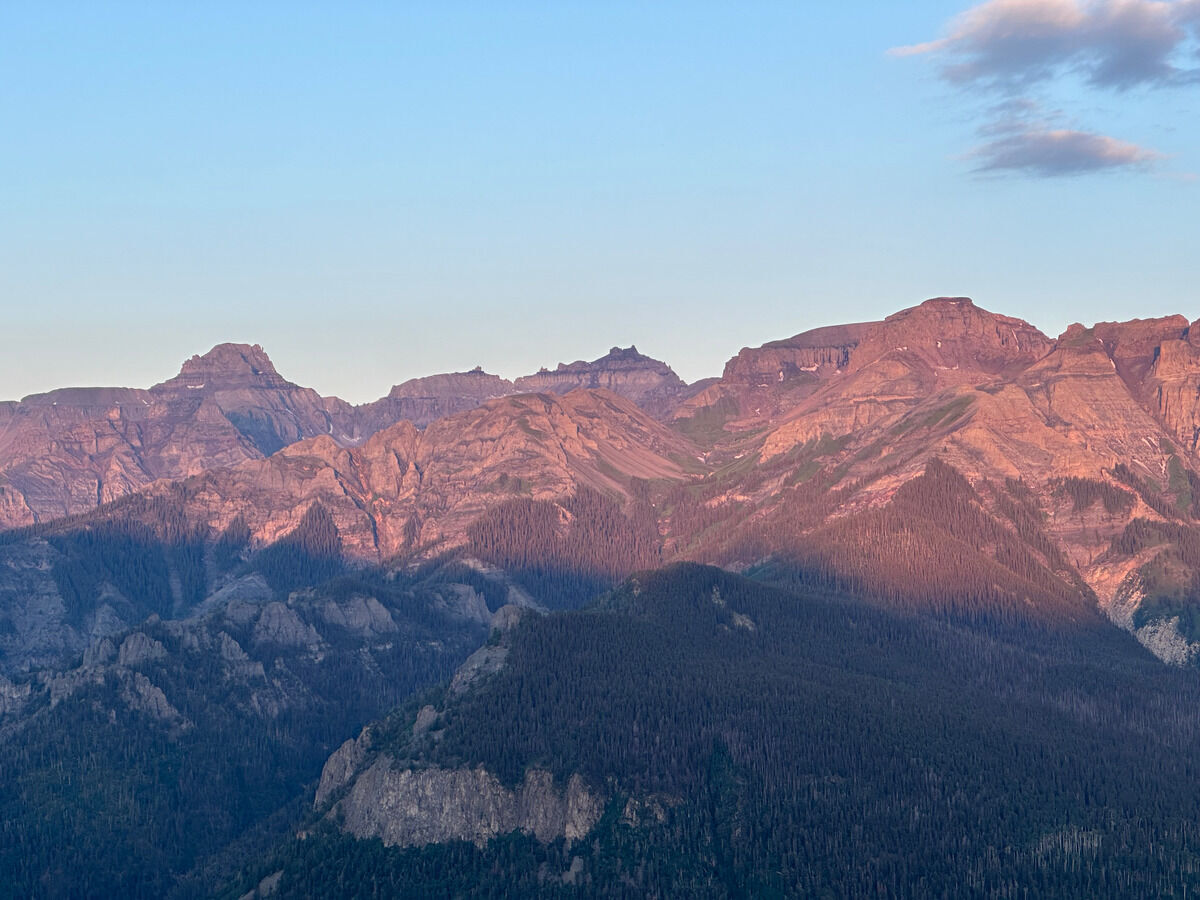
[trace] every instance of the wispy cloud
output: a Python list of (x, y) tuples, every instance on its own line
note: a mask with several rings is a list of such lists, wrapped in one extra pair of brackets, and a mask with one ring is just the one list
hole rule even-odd
[(1200, 83), (1200, 0), (988, 0), (951, 19), (941, 38), (889, 51), (899, 57), (928, 57), (937, 61), (940, 76), (950, 84), (1008, 98), (987, 112), (980, 134), (986, 140), (967, 155), (982, 173), (1010, 172), (1049, 177), (1104, 171), (1147, 171), (1165, 157), (1153, 150), (1074, 125), (1061, 110), (1045, 115), (1032, 97), (1041, 96), (1063, 78), (1078, 79), (1093, 89), (1117, 94), (1136, 88), (1162, 88)]
[(969, 156), (978, 161), (977, 172), (1020, 172), (1046, 177), (1077, 175), (1106, 170), (1136, 169), (1144, 170), (1163, 157), (1159, 154), (1133, 144), (1095, 133), (1062, 129), (1050, 130), (1029, 129), (1003, 136), (979, 146)]
[(975, 172), (983, 174), (1024, 174), (1042, 177), (1072, 176), (1104, 171), (1150, 171), (1166, 157), (1156, 151), (1098, 133), (1069, 127), (1061, 110), (1046, 110), (1039, 104), (1026, 98), (1012, 98), (992, 107), (978, 132), (983, 142), (965, 156), (975, 164)]
[(990, 0), (955, 17), (943, 37), (926, 43), (892, 49), (895, 56), (935, 55), (942, 63), (941, 73), (946, 80), (959, 84), (972, 83), (1012, 90), (1067, 74), (1077, 74), (1096, 87), (1123, 89), (1139, 86), (1163, 86), (1197, 81), (1200, 69), (1183, 58), (1200, 34), (1200, 0), (1097, 0), (1088, 4), (1075, 0)]

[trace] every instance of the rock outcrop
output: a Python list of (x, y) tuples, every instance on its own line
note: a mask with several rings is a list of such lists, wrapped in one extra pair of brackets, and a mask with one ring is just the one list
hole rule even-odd
[(369, 730), (364, 730), (358, 738), (345, 741), (328, 759), (323, 767), (314, 800), (314, 808), (321, 809), (332, 796), (350, 784), (365, 762), (370, 745)]
[(484, 769), (398, 768), (384, 755), (359, 776), (338, 807), (345, 830), (359, 838), (376, 837), (391, 846), (418, 846), (464, 839), (482, 847), (489, 839), (516, 831), (527, 832), (545, 844), (561, 837), (574, 842), (585, 837), (599, 820), (605, 801), (576, 774), (563, 787), (556, 784), (552, 774), (543, 770), (530, 770), (521, 785), (511, 790)]
[(781, 384), (806, 374), (814, 376), (847, 368), (852, 353), (864, 336), (877, 323), (862, 323), (818, 328), (784, 340), (772, 342), (757, 348), (744, 348), (726, 363), (721, 380), (726, 384), (759, 385)]
[(726, 363), (722, 377), (696, 391), (672, 411), (673, 424), (703, 442), (712, 443), (758, 428), (801, 403), (830, 378), (841, 374), (860, 341), (877, 323), (862, 323), (819, 328), (755, 348), (744, 348)]
[(152, 638), (143, 632), (137, 631), (129, 635), (121, 644), (117, 661), (119, 666), (132, 667), (137, 666), (149, 661), (161, 659), (166, 656), (166, 650), (162, 643)]

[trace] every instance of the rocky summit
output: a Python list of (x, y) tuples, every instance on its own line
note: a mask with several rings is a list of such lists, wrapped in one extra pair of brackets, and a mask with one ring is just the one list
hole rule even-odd
[(358, 408), (360, 418), (365, 419), (365, 429), (373, 432), (401, 420), (409, 421), (418, 427), (423, 427), (440, 418), (473, 409), (489, 400), (509, 395), (515, 392), (513, 383), (498, 376), (489, 374), (479, 367), (467, 372), (435, 375), (411, 379), (392, 387), (387, 396)]

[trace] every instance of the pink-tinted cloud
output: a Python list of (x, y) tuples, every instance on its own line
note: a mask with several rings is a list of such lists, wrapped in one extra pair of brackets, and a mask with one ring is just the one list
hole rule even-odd
[(1147, 171), (1165, 157), (1154, 150), (1081, 127), (1064, 111), (1045, 112), (1036, 98), (1053, 97), (1055, 83), (1070, 76), (1097, 90), (1119, 93), (1134, 88), (1160, 88), (1200, 83), (1200, 0), (989, 0), (971, 7), (950, 21), (940, 39), (892, 50), (894, 56), (933, 58), (939, 65), (941, 76), (951, 84), (1004, 98), (1004, 102), (983, 113), (983, 124), (977, 129), (983, 142), (968, 154), (980, 172), (1028, 174), (1041, 177), (1070, 176), (1103, 171)]
[(976, 171), (988, 173), (1022, 173), (1045, 177), (1067, 176), (1114, 170), (1147, 170), (1163, 158), (1160, 153), (1104, 135), (1089, 132), (1029, 126), (1004, 133), (974, 149), (968, 156), (977, 162)]
[(898, 56), (930, 55), (941, 61), (943, 77), (956, 84), (979, 84), (1011, 91), (1067, 73), (1077, 73), (1094, 86), (1117, 89), (1190, 83), (1198, 79), (1193, 51), (1200, 34), (1200, 0), (988, 0), (952, 19), (943, 38), (891, 51)]

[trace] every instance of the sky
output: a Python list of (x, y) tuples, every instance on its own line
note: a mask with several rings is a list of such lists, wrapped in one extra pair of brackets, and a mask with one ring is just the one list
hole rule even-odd
[(112, 3), (0, 3), (0, 399), (83, 383), (146, 386), (174, 375), (183, 360), (224, 340), (262, 344), (287, 379), (360, 403), (411, 377), (478, 366), (509, 378), (632, 344), (692, 380), (716, 374), (736, 351), (826, 324), (877, 319), (936, 295), (963, 295), (1057, 335), (1071, 323), (1200, 312), (1200, 0), (991, 0), (987, 2), (600, 2)]

